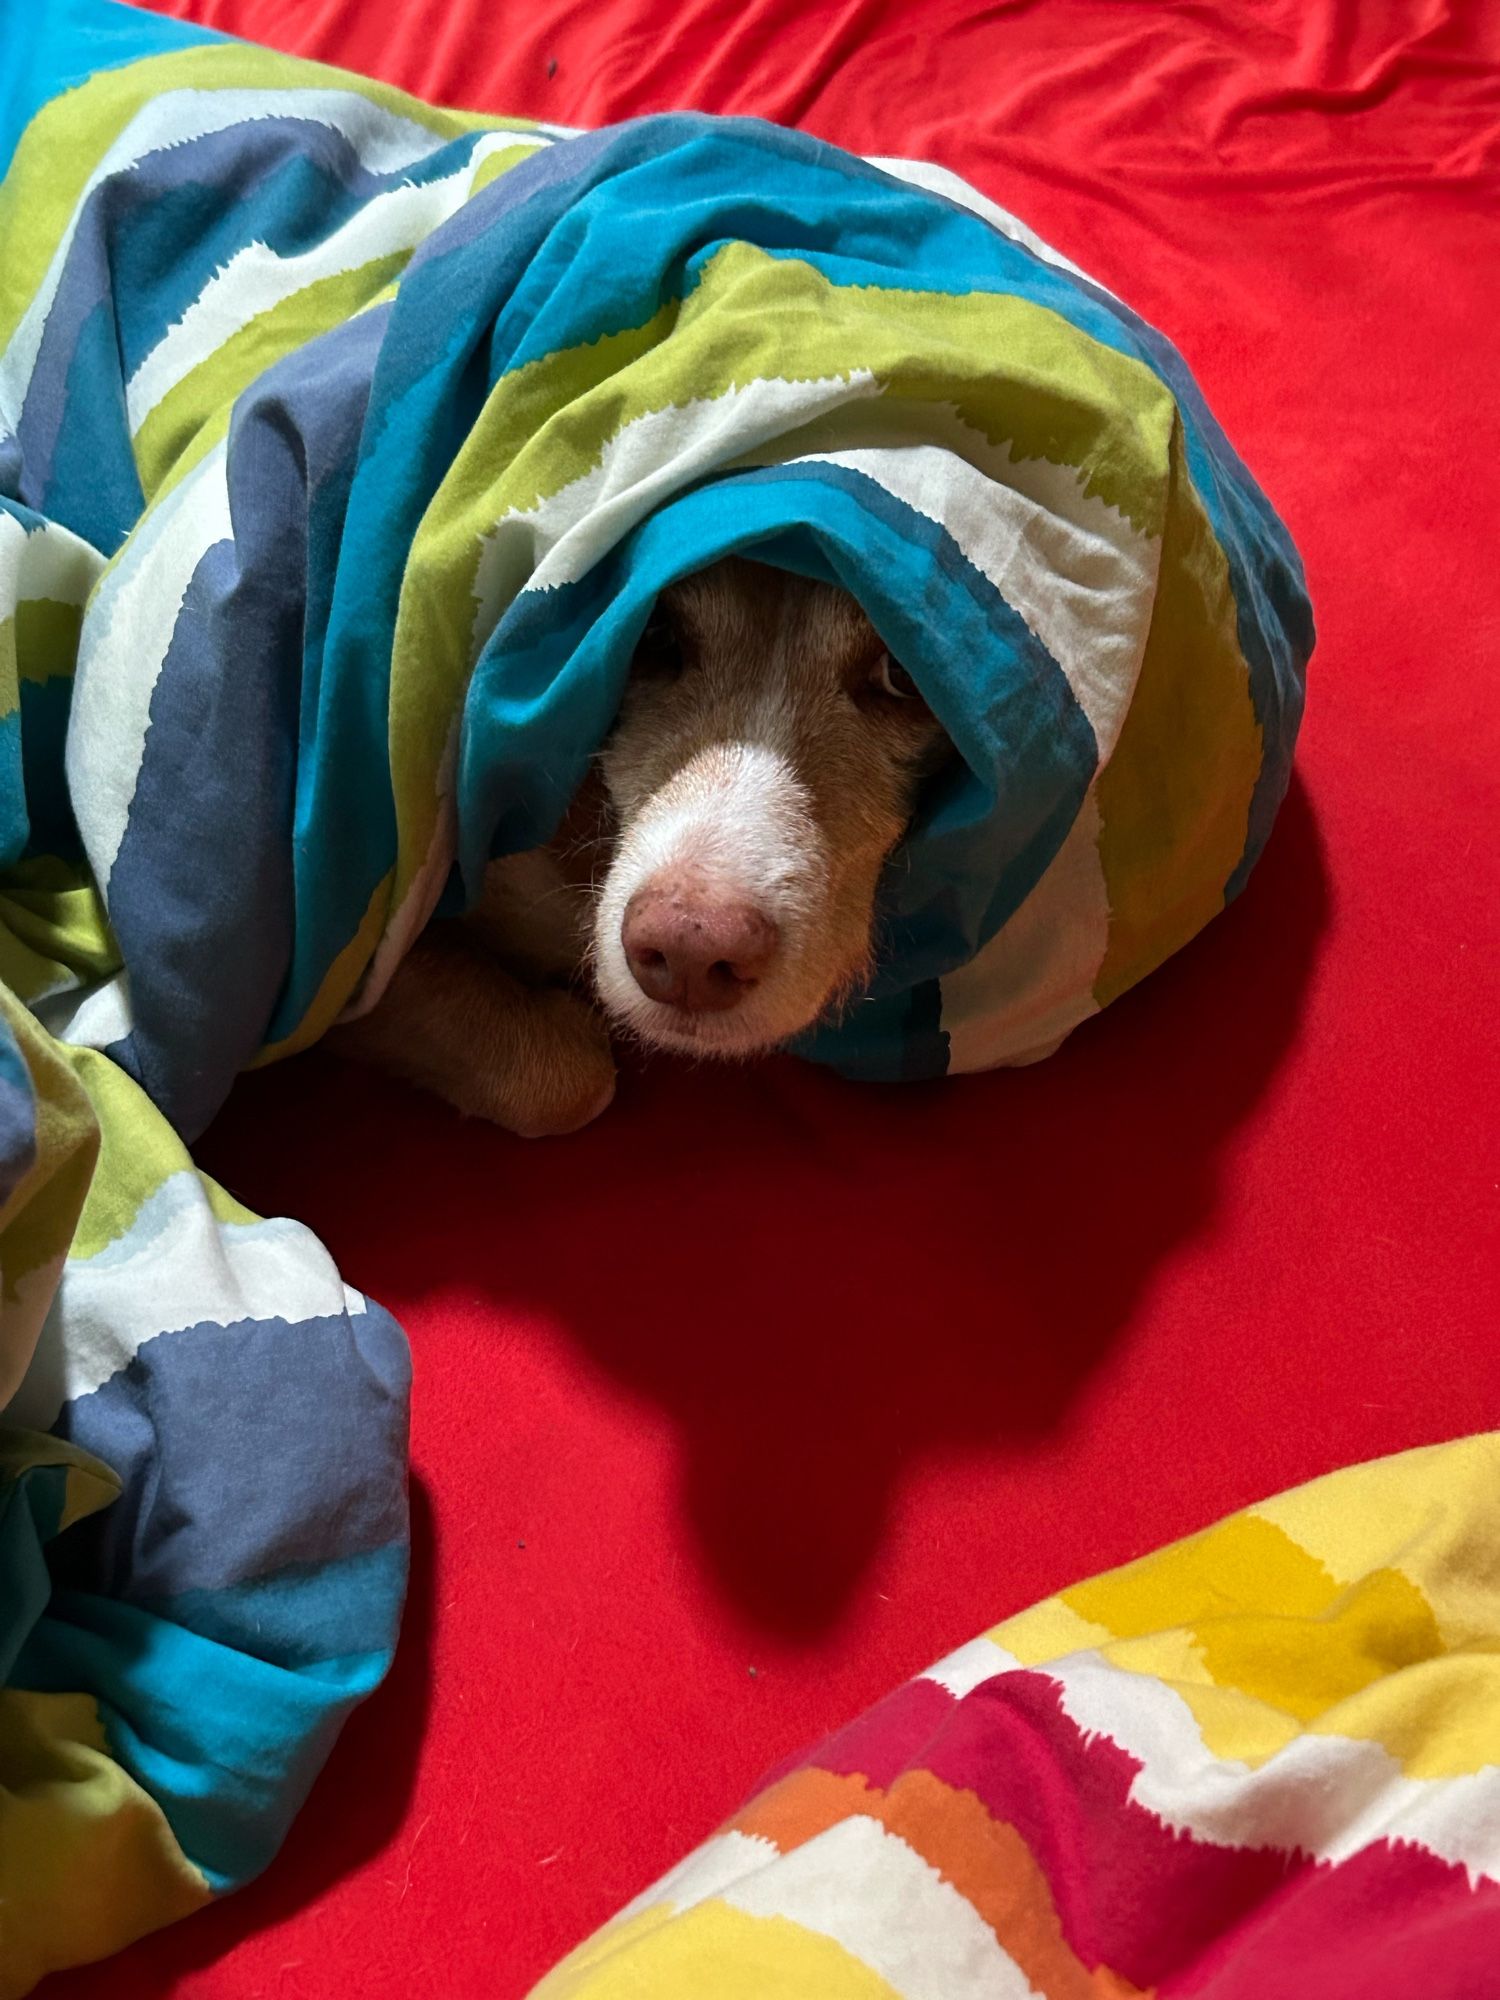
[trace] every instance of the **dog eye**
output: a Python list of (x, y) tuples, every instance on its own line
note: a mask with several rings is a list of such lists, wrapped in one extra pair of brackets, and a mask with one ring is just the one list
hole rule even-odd
[(899, 700), (919, 699), (917, 686), (909, 673), (892, 659), (887, 651), (882, 654), (871, 672), (871, 685), (881, 693)]
[(681, 641), (672, 620), (664, 613), (656, 612), (648, 621), (637, 646), (635, 662), (638, 669), (661, 677), (674, 677), (681, 671), (683, 664)]

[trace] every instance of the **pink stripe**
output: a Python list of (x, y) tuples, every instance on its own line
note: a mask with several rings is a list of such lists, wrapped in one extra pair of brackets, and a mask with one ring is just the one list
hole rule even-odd
[(1500, 1890), (1487, 1880), (1472, 1890), (1463, 1871), (1419, 1850), (1380, 1843), (1339, 1867), (1269, 1849), (1232, 1850), (1171, 1830), (1127, 1795), (1140, 1766), (1105, 1737), (1086, 1739), (1061, 1708), (1058, 1686), (1042, 1673), (1001, 1673), (957, 1702), (935, 1683), (918, 1680), (889, 1696), (800, 1762), (841, 1774), (859, 1774), (884, 1790), (905, 1770), (922, 1768), (980, 1798), (994, 1818), (1016, 1827), (1046, 1873), (1066, 1939), (1080, 1959), (1184, 2000), (1265, 2000), (1270, 1993), (1375, 1996), (1397, 1992), (1427, 2000), (1473, 2000), (1500, 1987)]
[(1231, 1934), (1220, 1938), (1191, 1966), (1185, 1965), (1162, 1983), (1158, 2000), (1268, 2000), (1276, 1994), (1317, 1996), (1317, 2000), (1480, 2000), (1500, 1991), (1500, 1891), (1486, 1879), (1472, 1889), (1462, 1871), (1416, 1848), (1381, 1842), (1339, 1865), (1300, 1870)]

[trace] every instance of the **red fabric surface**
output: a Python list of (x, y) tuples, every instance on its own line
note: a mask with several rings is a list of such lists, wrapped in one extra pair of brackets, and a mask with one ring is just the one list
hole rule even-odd
[(1269, 1492), (1354, 1460), (1500, 1422), (1495, 1286), (1494, 997), (1500, 396), (1493, 364), (1500, 271), (1500, 11), (1430, 0), (1259, 0), (1256, 6), (762, 0), (551, 0), (390, 10), (352, 0), (187, 0), (174, 10), (452, 102), (587, 123), (683, 104), (793, 121), (857, 149), (934, 157), (1011, 207), (1176, 338), (1305, 552), (1320, 628), (1298, 784), (1248, 895), (1178, 960), (1037, 1069), (910, 1091), (855, 1086), (788, 1064), (714, 1074), (653, 1063), (595, 1130), (531, 1148), (317, 1055), (244, 1082), (204, 1152), (243, 1199), (317, 1227), (348, 1275), (402, 1317), (415, 1348), (415, 1580), (394, 1678), (350, 1726), (276, 1868), (246, 1893), (50, 1995), (508, 1999), (733, 1808), (761, 1771), (1005, 1613)]

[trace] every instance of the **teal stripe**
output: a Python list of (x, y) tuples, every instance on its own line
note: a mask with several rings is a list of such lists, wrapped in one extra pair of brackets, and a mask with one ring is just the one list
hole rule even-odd
[(17, 1475), (0, 1479), (0, 1686), (10, 1684), (16, 1660), (46, 1606), (51, 1586), (44, 1548), (57, 1535), (67, 1499), (68, 1468), (64, 1465), (29, 1465)]
[(392, 1545), (320, 1566), (302, 1565), (218, 1589), (189, 1591), (174, 1596), (140, 1600), (140, 1609), (216, 1643), (239, 1648), (251, 1633), (257, 1656), (293, 1671), (316, 1669), (326, 1660), (367, 1652), (374, 1604), (399, 1605), (404, 1590), (408, 1556), (405, 1544)]
[(26, 792), (23, 767), (22, 714), (19, 705), (0, 718), (0, 869), (9, 869), (24, 854), (28, 843), (30, 824), (26, 806)]

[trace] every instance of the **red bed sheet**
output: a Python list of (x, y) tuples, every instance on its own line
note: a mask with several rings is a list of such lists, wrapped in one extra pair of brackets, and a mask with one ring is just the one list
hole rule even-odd
[(1498, 1423), (1494, 988), (1500, 477), (1500, 10), (1428, 0), (1262, 0), (1242, 7), (1091, 0), (746, 0), (552, 0), (389, 9), (370, 0), (187, 0), (170, 10), (456, 103), (587, 125), (669, 106), (766, 114), (864, 151), (933, 157), (1014, 209), (1173, 336), (1302, 546), (1320, 622), (1299, 780), (1249, 893), (1192, 948), (1038, 1069), (919, 1089), (857, 1087), (785, 1062), (714, 1074), (654, 1062), (585, 1136), (530, 1147), (317, 1055), (245, 1081), (204, 1147), (208, 1165), (260, 1211), (296, 1213), (322, 1233), (347, 1275), (402, 1317), (415, 1349), (413, 1597), (396, 1671), (348, 1729), (276, 1867), (248, 1892), (98, 1969), (52, 1981), (51, 1997), (515, 2000), (553, 1960), (731, 1810), (761, 1770), (1007, 1612), (1271, 1491), (1347, 1462)]

